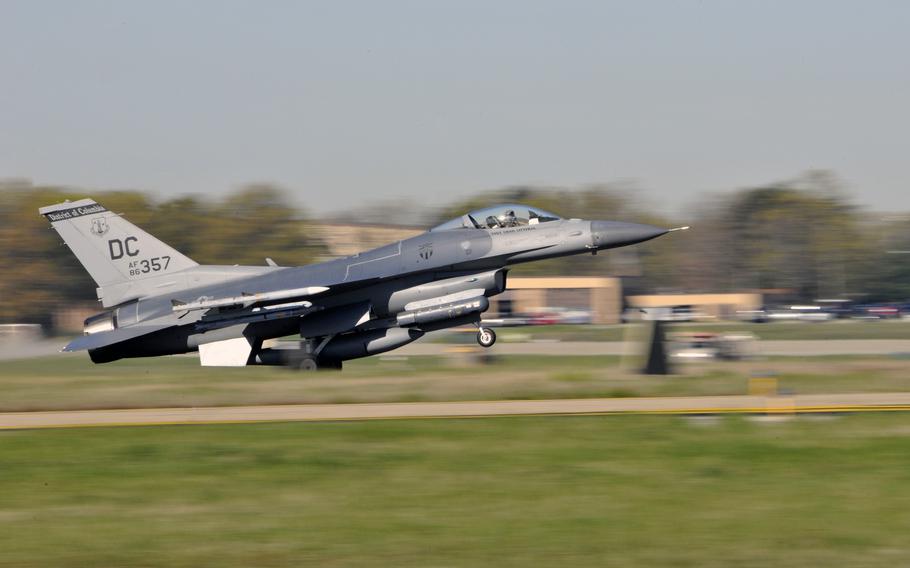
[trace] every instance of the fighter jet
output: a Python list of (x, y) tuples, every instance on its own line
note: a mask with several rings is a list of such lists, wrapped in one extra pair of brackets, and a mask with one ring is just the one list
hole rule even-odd
[[(265, 266), (227, 266), (201, 265), (89, 198), (39, 208), (97, 284), (97, 297), (106, 310), (85, 320), (84, 334), (64, 347), (64, 351), (87, 350), (92, 362), (103, 363), (125, 358), (160, 356), (198, 351), (203, 366), (287, 365), (304, 370), (341, 367), (343, 361), (383, 353), (411, 343), (431, 331), (470, 324), (478, 327), (477, 342), (487, 349), (496, 342), (495, 331), (481, 324), (481, 316), (489, 307), (489, 298), (507, 290), (507, 270), (516, 264), (631, 245), (652, 239), (673, 230), (635, 223), (564, 218), (530, 205), (508, 204), (473, 211), (432, 228), (419, 235), (351, 256), (300, 267), (282, 267), (269, 260)], [(301, 338), (297, 349), (280, 349), (264, 345), (264, 341), (293, 335)]]

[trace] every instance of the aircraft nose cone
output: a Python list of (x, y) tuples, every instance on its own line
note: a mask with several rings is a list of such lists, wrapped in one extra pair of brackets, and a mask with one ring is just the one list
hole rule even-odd
[(598, 249), (611, 248), (629, 245), (649, 240), (667, 233), (667, 229), (644, 224), (609, 221), (591, 221), (592, 244)]

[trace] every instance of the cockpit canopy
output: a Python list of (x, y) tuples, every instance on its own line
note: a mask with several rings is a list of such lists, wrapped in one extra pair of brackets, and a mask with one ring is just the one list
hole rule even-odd
[(558, 220), (559, 216), (535, 207), (517, 204), (502, 204), (472, 211), (461, 217), (453, 219), (430, 229), (430, 231), (441, 231), (457, 229), (493, 229), (531, 225)]

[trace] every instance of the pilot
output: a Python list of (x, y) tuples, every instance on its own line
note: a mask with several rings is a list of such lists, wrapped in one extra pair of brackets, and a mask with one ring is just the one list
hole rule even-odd
[(501, 227), (513, 227), (518, 224), (517, 219), (513, 210), (507, 210), (506, 212), (499, 216), (498, 220)]

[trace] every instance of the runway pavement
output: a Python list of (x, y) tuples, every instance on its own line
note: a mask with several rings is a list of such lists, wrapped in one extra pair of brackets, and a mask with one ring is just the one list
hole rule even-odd
[(139, 426), (302, 421), (336, 421), (546, 415), (669, 414), (769, 413), (774, 414), (910, 410), (910, 393), (864, 393), (781, 396), (726, 396), (626, 398), (453, 402), (293, 405), (64, 411), (0, 413), (0, 429), (66, 428), (100, 426)]
[[(910, 340), (875, 339), (871, 340), (849, 339), (845, 340), (763, 340), (756, 343), (756, 349), (759, 354), (767, 356), (802, 356), (910, 354)], [(502, 355), (546, 355), (550, 356), (583, 355), (623, 355), (635, 350), (635, 346), (619, 341), (604, 342), (592, 341), (564, 342), (556, 341), (533, 341), (513, 343), (500, 341), (492, 349), (491, 353)], [(66, 340), (59, 339), (33, 342), (0, 343), (0, 360), (24, 359), (59, 355)], [(411, 343), (395, 351), (392, 355), (411, 356), (440, 355), (457, 348), (478, 347), (473, 343), (465, 345), (425, 342)]]
[(59, 354), (61, 350), (68, 341), (59, 339), (42, 339), (35, 341), (0, 341), (0, 360), (28, 359), (51, 356)]
[[(901, 353), (910, 353), (910, 340), (893, 340), (887, 339), (859, 340), (850, 339), (846, 340), (764, 340), (756, 342), (756, 353), (767, 356), (820, 356), (843, 355), (887, 355)], [(571, 342), (549, 341), (537, 341), (516, 343), (498, 342), (489, 353), (503, 355), (540, 355), (563, 356), (599, 355), (621, 355), (630, 352), (630, 345), (621, 341), (609, 342), (583, 341)], [(394, 355), (437, 355), (457, 347), (477, 347), (473, 345), (458, 346), (447, 344), (416, 342), (394, 351)]]

